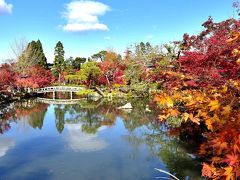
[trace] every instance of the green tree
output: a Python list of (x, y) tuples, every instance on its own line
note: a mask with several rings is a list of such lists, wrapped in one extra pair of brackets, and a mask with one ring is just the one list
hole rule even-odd
[(179, 45), (177, 45), (173, 43), (168, 43), (170, 44), (163, 44), (160, 49), (161, 52), (159, 53), (161, 54), (160, 58), (156, 59), (158, 58), (155, 59), (157, 64), (156, 69), (153, 71), (159, 72), (157, 71), (163, 70), (170, 67), (173, 67), (175, 61), (179, 58), (180, 54), (180, 50)]
[(89, 81), (87, 82), (91, 85), (93, 85), (93, 84), (98, 76), (101, 74), (101, 69), (98, 67), (96, 62), (88, 62), (84, 64), (83, 65), (80, 71), (79, 70), (79, 75), (80, 75), (82, 80), (85, 81)]
[(98, 66), (96, 62), (92, 61), (91, 61), (82, 65), (82, 66), (81, 70), (76, 73), (77, 74), (69, 75), (65, 76), (65, 79), (72, 83), (74, 82), (75, 83), (83, 81), (87, 82), (90, 86), (95, 84), (98, 77), (102, 72), (100, 68)]
[(23, 72), (29, 67), (38, 65), (46, 69), (48, 68), (47, 64), (47, 60), (43, 51), (42, 45), (40, 40), (36, 41), (33, 41), (29, 43), (25, 49), (18, 58), (17, 67), (17, 71), (22, 72)]
[(75, 59), (71, 56), (65, 60), (65, 65), (68, 66), (72, 66), (74, 60)]
[(160, 48), (157, 46), (153, 47), (149, 42), (145, 43), (141, 42), (141, 43), (136, 45), (135, 48), (135, 55), (138, 60), (142, 61), (143, 65), (147, 65), (151, 63), (153, 59), (156, 59), (154, 58), (159, 57), (160, 53)]
[(26, 69), (37, 64), (31, 57), (32, 52), (31, 48), (32, 50), (32, 47), (28, 45), (27, 47), (18, 58), (18, 60), (16, 64), (15, 69), (17, 72), (24, 73), (26, 72)]
[(54, 56), (55, 54), (53, 69), (52, 68), (54, 76), (58, 77), (59, 84), (61, 81), (61, 74), (63, 71), (65, 66), (64, 55), (65, 53), (63, 45), (60, 41), (56, 44), (55, 49)]
[(64, 72), (65, 72), (69, 75), (76, 73), (75, 72), (75, 68), (74, 70), (73, 64), (74, 58), (73, 57), (69, 57), (69, 58), (65, 60), (65, 65)]
[(90, 57), (94, 60), (99, 60), (99, 59), (103, 62), (105, 59), (107, 53), (108, 52), (104, 50), (102, 51), (101, 51), (91, 56), (93, 57)]
[(137, 44), (133, 47), (133, 51), (130, 51), (130, 49), (127, 50), (126, 58), (126, 62), (125, 77), (128, 82), (128, 84), (135, 85), (133, 84), (137, 85), (140, 83), (144, 86), (148, 86), (149, 80), (146, 73), (149, 69), (155, 65), (155, 61), (161, 59), (162, 56), (160, 47), (158, 46), (154, 46), (154, 47), (148, 42), (146, 43), (142, 42), (138, 44)]
[(35, 44), (36, 48), (35, 46), (36, 50), (36, 54), (38, 58), (38, 65), (39, 65), (45, 69), (48, 69), (47, 60), (47, 58), (46, 58), (44, 53), (43, 50), (42, 44), (40, 40), (38, 40)]
[(73, 65), (74, 69), (80, 69), (82, 64), (86, 62), (86, 58), (76, 57), (72, 62), (72, 67)]

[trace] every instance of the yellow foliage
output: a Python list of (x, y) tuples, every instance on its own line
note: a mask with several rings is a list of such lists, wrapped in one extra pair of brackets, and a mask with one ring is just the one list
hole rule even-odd
[(232, 43), (232, 44), (238, 41), (239, 39), (240, 41), (240, 33), (239, 32), (235, 32), (231, 35), (233, 36), (227, 40), (228, 43)]
[(227, 86), (223, 86), (223, 88), (222, 92), (225, 93), (228, 91), (228, 87)]
[(206, 119), (205, 122), (206, 125), (208, 129), (209, 130), (213, 131), (213, 124), (212, 119), (208, 118), (210, 119)]
[(214, 100), (210, 102), (208, 106), (212, 107), (210, 109), (210, 111), (218, 110), (220, 106), (219, 101), (218, 100)]
[(189, 115), (189, 119), (193, 122), (199, 125), (200, 123), (200, 119), (196, 117), (195, 118), (191, 112)]
[(177, 117), (180, 113), (177, 109), (172, 109), (170, 112), (171, 116)]
[(165, 95), (160, 96), (156, 96), (154, 99), (154, 101), (155, 101), (159, 103), (161, 104), (159, 105), (165, 106), (169, 108), (174, 106), (174, 102), (172, 98), (171, 97), (164, 94)]
[(189, 114), (187, 113), (183, 113), (182, 115), (182, 119), (186, 122), (188, 119), (189, 118)]
[(240, 64), (240, 57), (236, 62), (239, 66)]
[(173, 107), (174, 104), (173, 100), (169, 97), (166, 98), (166, 103), (167, 107)]
[(229, 166), (223, 169), (225, 170), (225, 171), (223, 175), (226, 176), (226, 180), (234, 180), (235, 179), (232, 172), (233, 171), (233, 167)]
[(159, 115), (158, 117), (160, 121), (162, 121), (166, 120), (168, 116), (164, 115)]
[(222, 114), (226, 116), (230, 116), (228, 115), (230, 114), (232, 109), (230, 105), (228, 105), (224, 107), (223, 106), (223, 110)]
[(234, 49), (232, 52), (233, 56), (235, 57), (239, 55), (240, 55), (240, 51), (238, 49)]
[[(178, 90), (172, 90), (167, 93), (161, 92), (155, 97), (155, 101), (157, 101), (163, 107), (162, 115), (159, 117), (162, 121), (167, 119), (170, 116), (177, 117), (181, 117), (184, 123), (191, 122), (195, 123), (199, 125), (201, 121), (206, 125), (207, 129), (211, 131), (215, 131), (216, 125), (222, 124), (229, 120), (229, 118), (234, 112), (232, 108), (234, 103), (238, 103), (238, 100), (232, 101), (235, 99), (235, 95), (231, 93), (233, 86), (238, 90), (240, 90), (240, 84), (238, 81), (230, 80), (225, 84), (221, 87), (215, 88), (210, 88), (206, 91), (200, 89), (198, 90), (191, 90), (187, 89), (182, 91)], [(237, 115), (235, 112), (234, 116), (234, 120), (236, 120)], [(183, 107), (184, 111), (181, 111)], [(175, 104), (174, 102), (179, 102)], [(240, 113), (239, 116), (240, 119)]]

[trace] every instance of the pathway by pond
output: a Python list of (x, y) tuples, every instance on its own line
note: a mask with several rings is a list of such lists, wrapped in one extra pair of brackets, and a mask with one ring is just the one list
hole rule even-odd
[(165, 126), (157, 124), (155, 120), (159, 112), (154, 111), (154, 106), (149, 105), (151, 112), (146, 111), (147, 102), (143, 102), (138, 99), (132, 102), (133, 109), (126, 111), (117, 109), (119, 102), (90, 102), (82, 100), (78, 104), (64, 105), (51, 105), (29, 100), (12, 104), (10, 109), (0, 119), (0, 179), (68, 179), (91, 180), (143, 180), (156, 179), (156, 177), (170, 177), (153, 169), (158, 168), (170, 172), (175, 175), (180, 179), (201, 179), (200, 175), (201, 167), (199, 162), (192, 157), (191, 153), (193, 148), (180, 140), (176, 137), (168, 135)]

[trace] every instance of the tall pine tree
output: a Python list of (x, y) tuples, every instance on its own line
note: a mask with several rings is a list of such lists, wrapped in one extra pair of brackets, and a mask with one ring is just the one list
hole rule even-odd
[(61, 74), (64, 69), (65, 65), (64, 58), (65, 51), (64, 50), (63, 44), (59, 41), (56, 45), (55, 47), (55, 51), (54, 54), (55, 56), (54, 60), (53, 69), (52, 68), (54, 76), (58, 77), (59, 83), (61, 82)]
[(17, 67), (18, 68), (17, 70), (21, 72), (24, 72), (27, 67), (35, 66), (37, 65), (41, 66), (41, 67), (46, 69), (48, 68), (47, 64), (47, 60), (43, 51), (42, 45), (40, 40), (36, 41), (38, 42), (34, 41), (33, 41), (29, 43), (28, 44), (26, 48), (22, 53), (18, 60)]
[(35, 44), (36, 48), (36, 52), (38, 57), (38, 65), (46, 69), (48, 69), (47, 60), (47, 58), (46, 58), (44, 53), (43, 50), (42, 44), (40, 40), (38, 40)]

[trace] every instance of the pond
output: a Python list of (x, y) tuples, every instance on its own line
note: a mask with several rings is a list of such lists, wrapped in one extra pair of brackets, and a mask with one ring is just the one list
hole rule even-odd
[(92, 102), (85, 100), (80, 101), (75, 104), (46, 104), (34, 99), (10, 104), (8, 108), (0, 118), (0, 179), (66, 179), (95, 180), (146, 180), (160, 178), (171, 178), (167, 175), (157, 171), (153, 168), (158, 168), (169, 172), (181, 179), (201, 179), (201, 165), (192, 154), (195, 148), (182, 141), (177, 137), (168, 134), (166, 126), (160, 124), (156, 121), (158, 114), (153, 103), (137, 99), (132, 101), (133, 110), (120, 110), (117, 107), (125, 103), (123, 100), (118, 102), (106, 102), (102, 101)]

